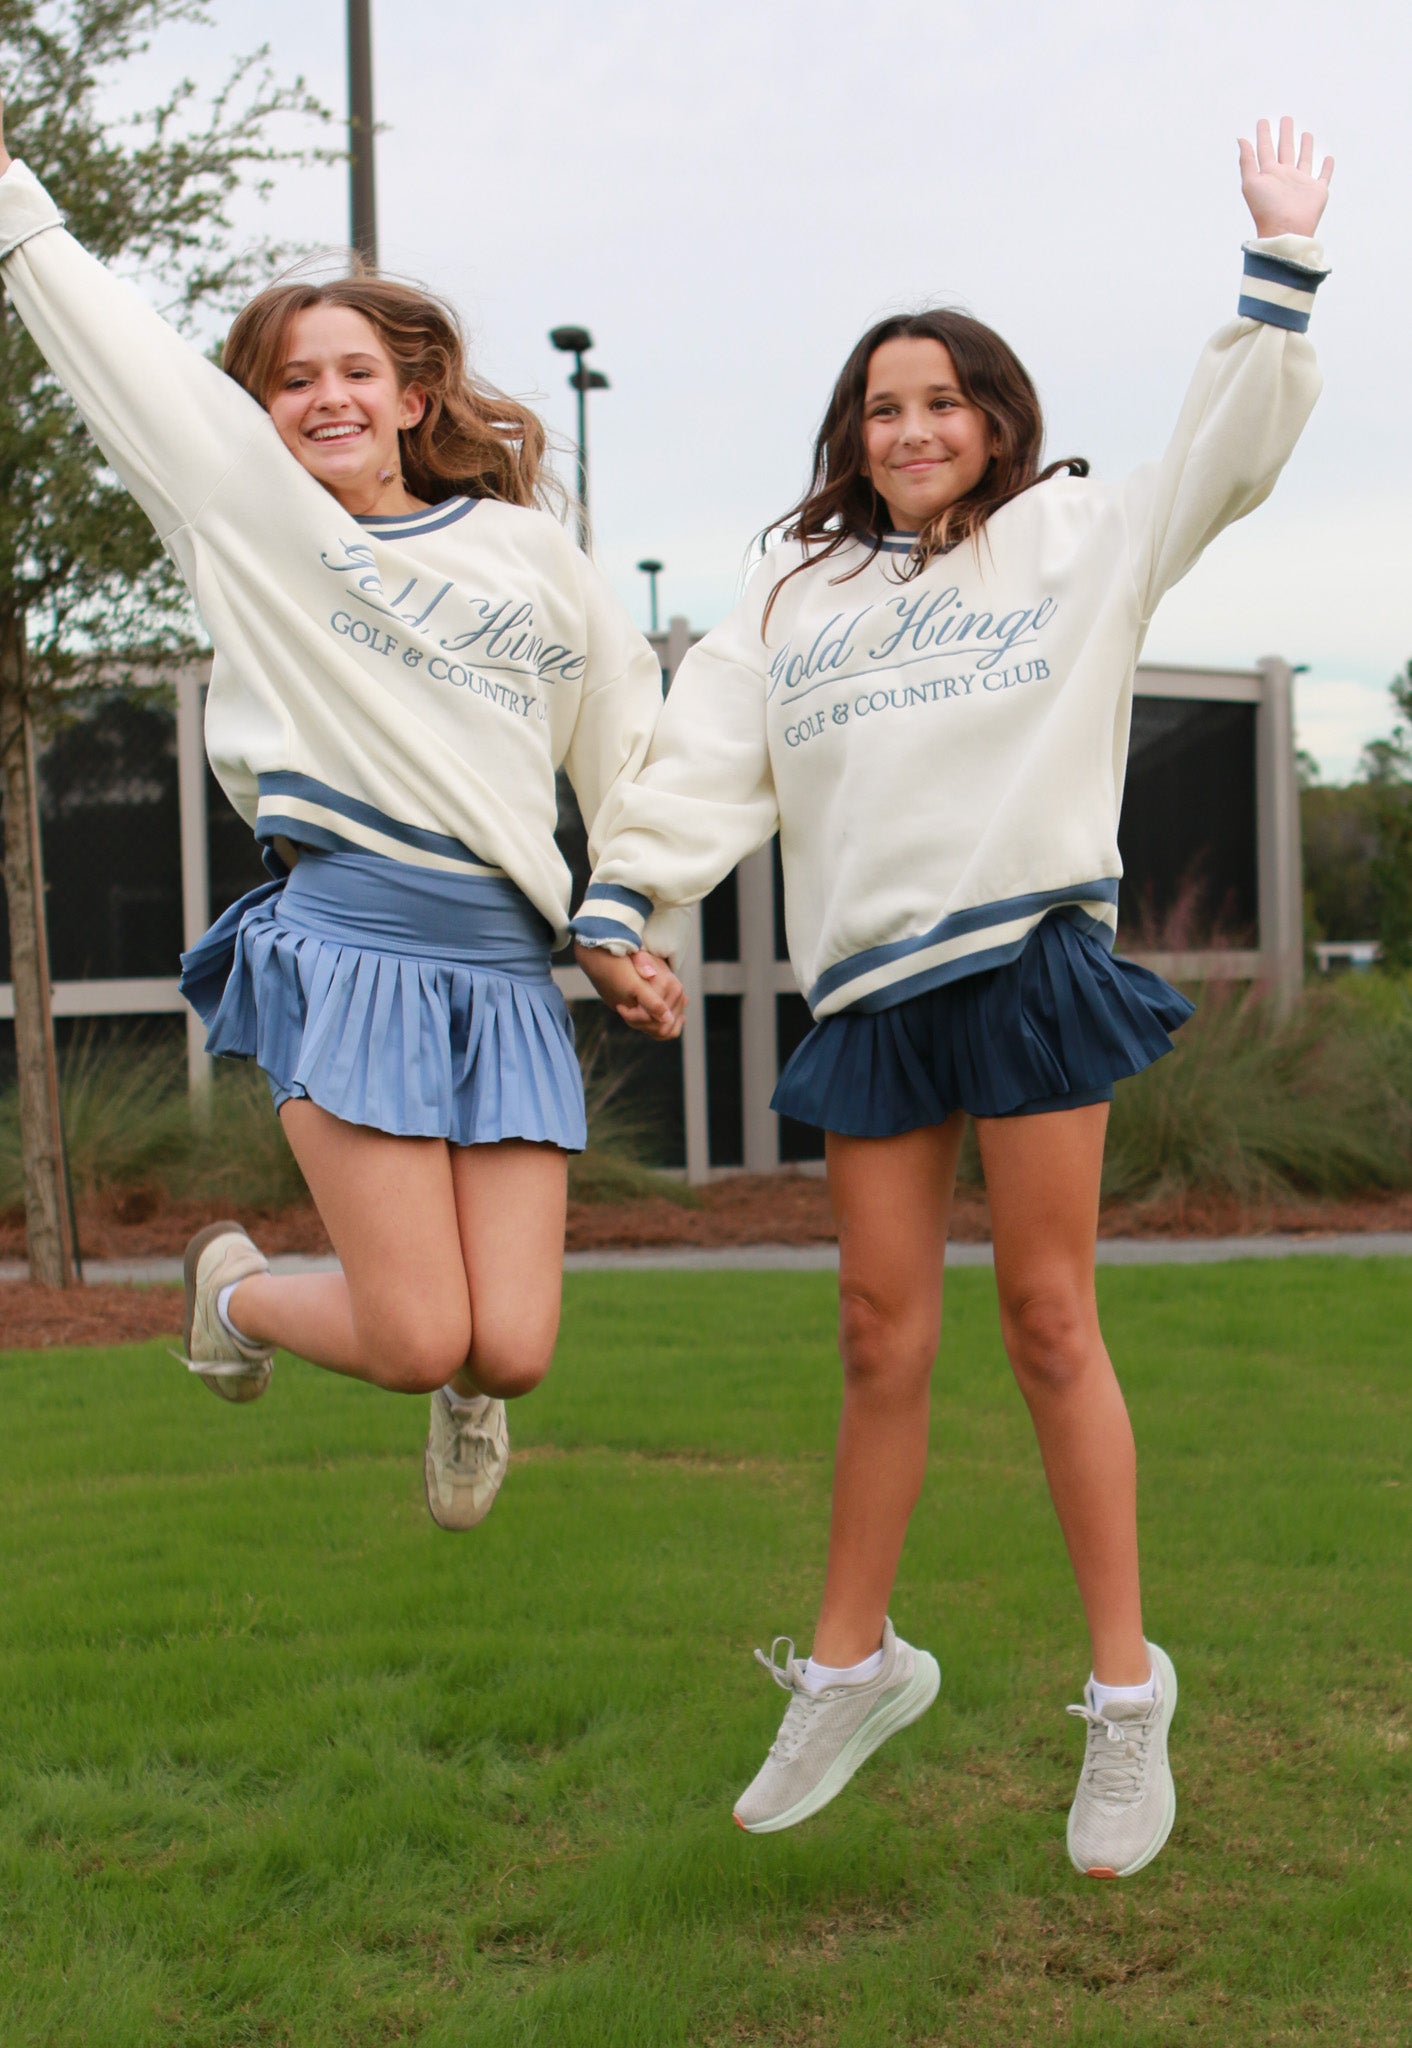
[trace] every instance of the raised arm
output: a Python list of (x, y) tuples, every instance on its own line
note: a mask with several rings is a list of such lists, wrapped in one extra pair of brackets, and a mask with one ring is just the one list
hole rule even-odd
[(264, 409), (170, 327), (132, 286), (115, 277), (66, 233), (56, 204), (24, 164), (11, 159), (5, 146), (0, 106), (0, 270), (16, 310), (47, 362), (75, 401), (96, 441), (163, 538), (192, 518), (215, 486), (256, 436), (269, 436), (273, 461), (280, 445)]
[(1326, 204), (1334, 162), (1328, 157), (1315, 175), (1313, 137), (1306, 132), (1295, 150), (1293, 122), (1285, 117), (1275, 145), (1267, 121), (1258, 123), (1255, 143), (1240, 141), (1242, 189), (1257, 232), (1245, 246), (1244, 271), (1236, 321), (1219, 331), (1203, 353), (1167, 452), (1127, 480), (1125, 499), (1143, 618), (1149, 618), (1161, 596), (1191, 568), (1213, 536), (1268, 497), (1317, 399), (1321, 381), (1307, 330), (1315, 292), (1327, 273), (1320, 245), (1313, 238)]

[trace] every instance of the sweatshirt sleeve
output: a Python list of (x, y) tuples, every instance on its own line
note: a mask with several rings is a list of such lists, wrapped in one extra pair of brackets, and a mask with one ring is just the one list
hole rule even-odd
[(25, 165), (13, 161), (0, 178), (0, 265), (14, 307), (52, 370), (74, 399), (94, 439), (163, 538), (188, 521), (257, 435), (273, 435), (267, 414), (247, 393), (172, 329), (133, 287), (116, 277), (68, 235), (53, 201)]
[(662, 703), (662, 671), (656, 655), (592, 565), (564, 536), (561, 543), (582, 583), (586, 618), (587, 658), (575, 728), (564, 761), (586, 827), (590, 862), (597, 861), (602, 845), (604, 820), (618, 787), (641, 769)]
[(775, 832), (778, 815), (766, 733), (767, 651), (759, 629), (763, 606), (780, 573), (777, 562), (766, 560), (736, 610), (685, 656), (673, 681), (640, 773), (614, 790), (601, 820), (601, 850), (573, 929), (578, 941), (624, 953), (642, 945), (677, 964), (689, 929), (686, 912)]
[(1248, 243), (1237, 320), (1214, 335), (1200, 361), (1169, 446), (1160, 461), (1137, 470), (1126, 482), (1124, 500), (1143, 622), (1149, 619), (1163, 594), (1190, 570), (1214, 535), (1264, 501), (1293, 450), (1322, 385), (1307, 329), (1315, 292), (1326, 274), (1320, 244), (1302, 236), (1282, 235)]

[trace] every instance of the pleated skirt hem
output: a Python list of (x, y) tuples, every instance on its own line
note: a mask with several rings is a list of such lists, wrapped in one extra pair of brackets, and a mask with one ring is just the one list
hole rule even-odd
[(1060, 914), (1042, 920), (1014, 961), (872, 1012), (842, 1012), (816, 1022), (784, 1067), (771, 1104), (781, 1114), (840, 1135), (884, 1138), (941, 1123), (958, 1110), (986, 1118), (1040, 1113), (1110, 1100), (1115, 1082), (1135, 1074), (1172, 1049), (1171, 1035), (1193, 1012), (1193, 1005), (1159, 976), (1108, 951), (1097, 938)]
[(307, 1099), (341, 1120), (401, 1136), (440, 1138), (464, 1146), (520, 1139), (578, 1152), (587, 1142), (582, 1084), (567, 1005), (550, 977), (525, 978), (466, 963), (382, 952), (281, 924), (277, 883), (234, 906), (183, 960), (182, 990), (208, 1028), (207, 1051), (214, 1055), (254, 1059), (268, 1077), (276, 1108), (291, 1099)]

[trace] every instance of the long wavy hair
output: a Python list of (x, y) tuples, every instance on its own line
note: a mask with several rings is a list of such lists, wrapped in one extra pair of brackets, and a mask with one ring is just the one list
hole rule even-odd
[(1090, 470), (1086, 458), (1067, 457), (1039, 469), (1044, 430), (1042, 410), (1032, 379), (1011, 348), (995, 331), (959, 311), (938, 308), (887, 317), (868, 330), (852, 350), (837, 380), (816, 439), (810, 485), (799, 502), (769, 528), (804, 544), (808, 559), (777, 582), (766, 607), (763, 626), (784, 583), (803, 570), (840, 553), (854, 541), (871, 542), (870, 553), (840, 581), (862, 572), (878, 551), (890, 528), (890, 516), (869, 475), (864, 434), (864, 414), (870, 362), (877, 348), (896, 338), (935, 340), (950, 354), (960, 392), (986, 416), (994, 451), (981, 480), (970, 493), (934, 516), (919, 534), (899, 573), (915, 577), (937, 553), (980, 534), (989, 516), (1020, 493), (1064, 470), (1081, 477)]
[(426, 406), (419, 421), (399, 433), (402, 481), (410, 494), (432, 504), (460, 494), (486, 496), (518, 505), (556, 505), (559, 493), (545, 462), (547, 435), (539, 418), (526, 407), (475, 378), (467, 368), (465, 343), (458, 319), (449, 306), (419, 288), (370, 274), (356, 274), (322, 283), (294, 281), (276, 284), (257, 294), (237, 315), (223, 347), (222, 368), (266, 407), (285, 359), (290, 325), (298, 314), (319, 306), (343, 307), (362, 315), (375, 330), (393, 362), (401, 390), (413, 384), (426, 394)]

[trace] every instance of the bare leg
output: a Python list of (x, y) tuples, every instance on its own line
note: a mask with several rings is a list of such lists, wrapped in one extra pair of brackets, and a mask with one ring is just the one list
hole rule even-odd
[(1149, 1676), (1150, 1662), (1143, 1637), (1137, 1548), (1135, 1451), (1126, 1407), (1100, 1332), (1094, 1282), (1099, 1186), (1108, 1110), (1100, 1106), (1034, 1116), (976, 1121), (993, 1227), (1002, 1330), (1013, 1368), (1033, 1420), (1052, 1497), (1073, 1566), (1091, 1634), (1094, 1676), (1112, 1685), (1140, 1684)]
[(450, 1148), (443, 1140), (396, 1137), (337, 1119), (306, 1100), (286, 1103), (280, 1118), (338, 1257), (342, 1273), (295, 1277), (255, 1276), (240, 1283), (230, 1301), (231, 1318), (245, 1334), (286, 1348), (317, 1364), (397, 1391), (426, 1392), (446, 1383), (466, 1361), (471, 1339), (470, 1302)]
[(532, 1391), (548, 1370), (558, 1332), (561, 1299), (567, 1187), (567, 1157), (561, 1150), (545, 1144), (505, 1141), (498, 1144), (454, 1149), (450, 1153), (464, 1270), (469, 1289), (472, 1337), (469, 1357), (452, 1382), (457, 1393), (485, 1392), (507, 1399)]
[(822, 1663), (849, 1667), (877, 1650), (908, 1523), (922, 1484), (926, 1458), (931, 1374), (939, 1341), (944, 1248), (964, 1119), (958, 1114), (946, 1123), (890, 1139), (855, 1139), (828, 1134), (826, 1160), (840, 1243), (840, 1347), (844, 1371), (843, 1404), (836, 1451), (828, 1565), (813, 1653)]

